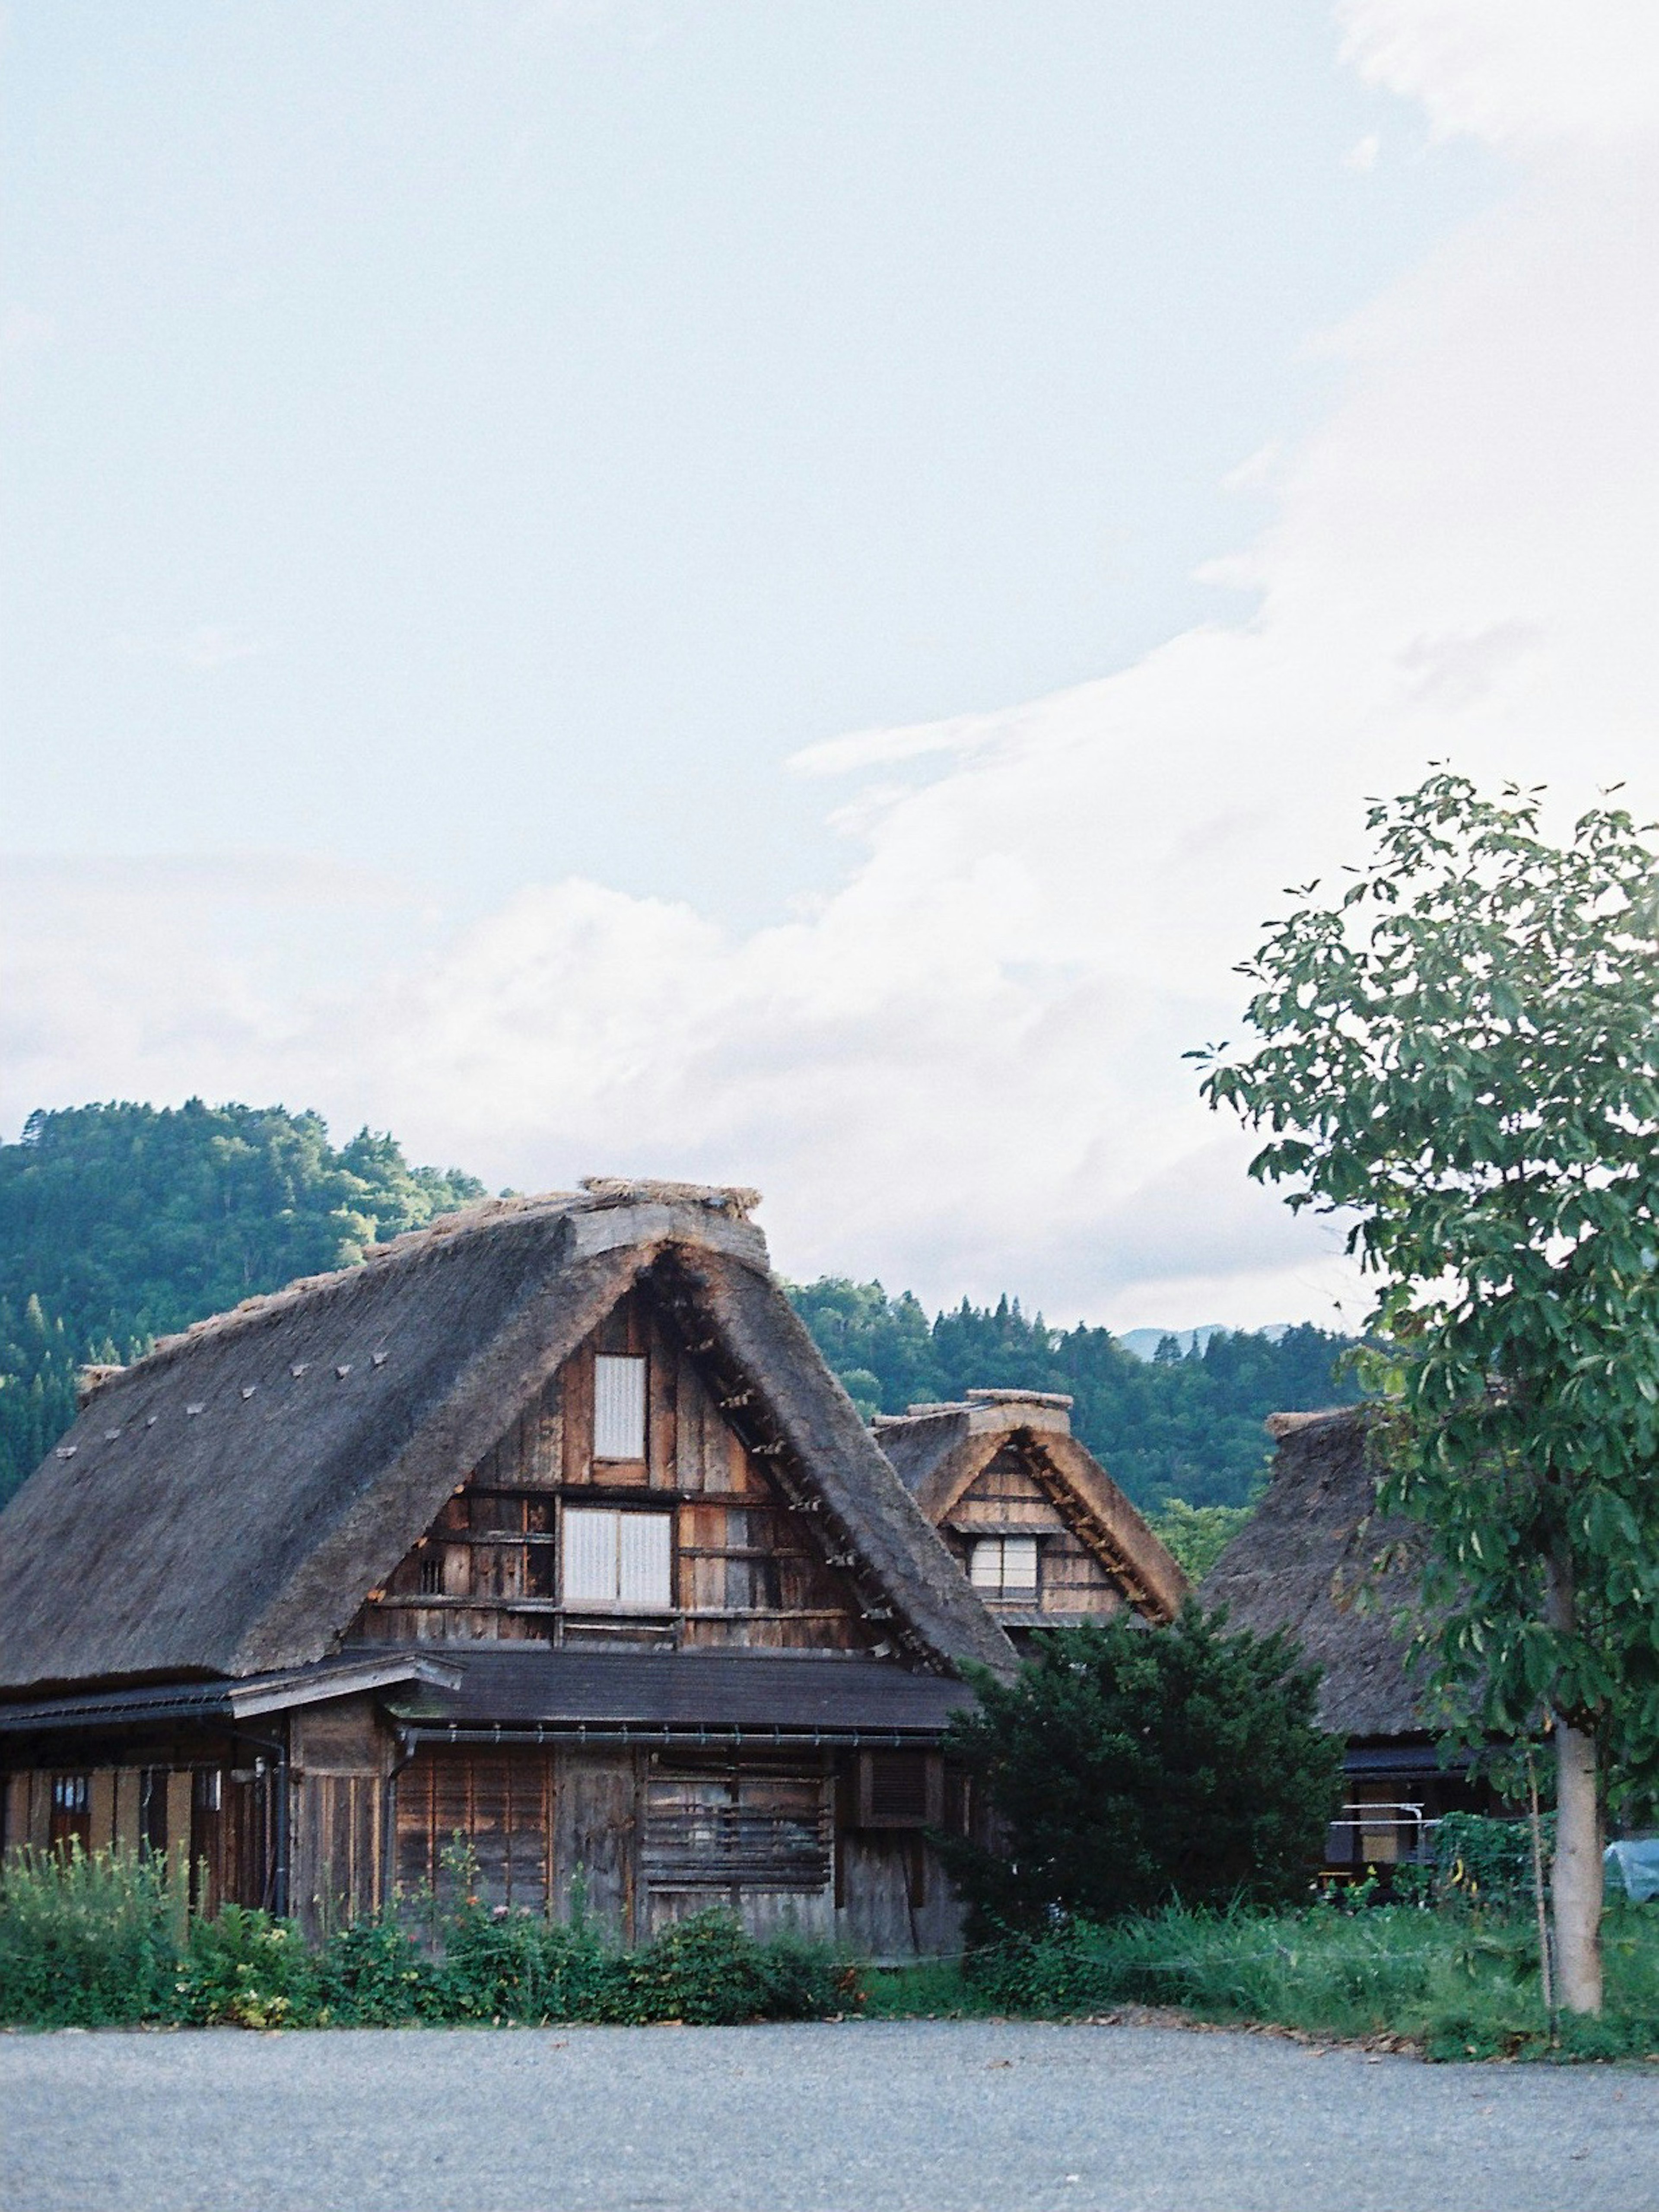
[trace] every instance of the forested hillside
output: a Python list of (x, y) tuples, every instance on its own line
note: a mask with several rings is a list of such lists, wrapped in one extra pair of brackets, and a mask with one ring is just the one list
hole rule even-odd
[(994, 1309), (963, 1304), (931, 1320), (912, 1296), (890, 1297), (879, 1284), (827, 1279), (791, 1290), (792, 1298), (842, 1383), (865, 1412), (901, 1412), (910, 1402), (957, 1399), (970, 1387), (1022, 1387), (1062, 1392), (1073, 1396), (1073, 1427), (1136, 1503), (1152, 1509), (1176, 1497), (1200, 1507), (1243, 1505), (1265, 1465), (1268, 1448), (1262, 1425), (1267, 1414), (1352, 1401), (1357, 1389), (1335, 1367), (1347, 1340), (1309, 1325), (1292, 1328), (1275, 1340), (1255, 1333), (1220, 1332), (1184, 1356), (1170, 1338), (1150, 1363), (1135, 1357), (1103, 1328), (1055, 1330), (1005, 1297)]
[(74, 1415), (74, 1370), (86, 1359), (128, 1358), (156, 1337), (297, 1277), (356, 1261), (366, 1248), (484, 1194), (472, 1176), (408, 1165), (395, 1139), (365, 1130), (337, 1151), (317, 1115), (192, 1102), (177, 1109), (117, 1103), (32, 1115), (19, 1143), (0, 1146), (0, 1499), (21, 1481)]
[[(317, 1115), (192, 1102), (175, 1110), (122, 1103), (34, 1115), (18, 1144), (0, 1146), (0, 1501), (28, 1474), (75, 1415), (75, 1370), (88, 1359), (128, 1359), (161, 1334), (300, 1276), (355, 1262), (367, 1248), (483, 1194), (483, 1185), (461, 1172), (409, 1166), (394, 1139), (364, 1131), (337, 1150)], [(1077, 1400), (1073, 1424), (1133, 1498), (1151, 1509), (1177, 1498), (1201, 1509), (1242, 1506), (1265, 1462), (1264, 1415), (1334, 1402), (1353, 1394), (1332, 1371), (1342, 1340), (1304, 1326), (1279, 1339), (1224, 1333), (1183, 1358), (1171, 1340), (1147, 1364), (1099, 1328), (1052, 1329), (1006, 1297), (994, 1309), (963, 1305), (931, 1319), (913, 1296), (889, 1297), (881, 1285), (827, 1278), (789, 1293), (826, 1357), (866, 1415), (988, 1384), (1066, 1391)], [(1201, 1548), (1225, 1529), (1224, 1516), (1202, 1524), (1178, 1516), (1170, 1528)]]

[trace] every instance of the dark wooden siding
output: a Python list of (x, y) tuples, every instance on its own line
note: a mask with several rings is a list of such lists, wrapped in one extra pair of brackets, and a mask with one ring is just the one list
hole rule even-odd
[[(559, 1644), (674, 1643), (682, 1648), (866, 1649), (872, 1639), (842, 1579), (816, 1547), (805, 1517), (791, 1509), (726, 1422), (687, 1351), (642, 1293), (631, 1293), (573, 1356), (456, 1490), (434, 1524), (365, 1607), (354, 1634), (364, 1641), (538, 1640)], [(664, 1615), (619, 1615), (565, 1607), (560, 1598), (560, 1515), (565, 1503), (656, 1505), (673, 1514), (672, 1605)], [(646, 1457), (637, 1461), (594, 1460), (592, 1449), (594, 1356), (601, 1352), (647, 1360)]]

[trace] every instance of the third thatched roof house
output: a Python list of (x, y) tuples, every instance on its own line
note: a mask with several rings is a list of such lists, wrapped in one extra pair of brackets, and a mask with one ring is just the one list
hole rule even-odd
[(1416, 1822), (1395, 1809), (1419, 1805), (1425, 1817), (1486, 1800), (1468, 1784), (1462, 1765), (1442, 1762), (1421, 1674), (1409, 1664), (1407, 1645), (1420, 1606), (1418, 1576), (1423, 1535), (1412, 1522), (1379, 1519), (1376, 1510), (1377, 1472), (1368, 1449), (1368, 1414), (1362, 1407), (1273, 1415), (1267, 1425), (1278, 1446), (1268, 1489), (1256, 1510), (1213, 1566), (1199, 1593), (1206, 1604), (1227, 1606), (1232, 1625), (1266, 1633), (1288, 1628), (1322, 1668), (1319, 1716), (1324, 1727), (1345, 1738), (1350, 1824), (1333, 1838), (1333, 1858), (1382, 1862), (1400, 1856)]

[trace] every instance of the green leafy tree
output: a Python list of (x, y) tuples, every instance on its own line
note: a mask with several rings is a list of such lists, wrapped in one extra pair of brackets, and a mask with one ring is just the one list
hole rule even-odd
[(1148, 1517), (1150, 1525), (1195, 1587), (1201, 1583), (1229, 1543), (1252, 1516), (1254, 1507), (1217, 1505), (1196, 1507), (1177, 1498), (1168, 1502)]
[(1560, 846), (1540, 836), (1538, 794), (1509, 787), (1492, 801), (1461, 776), (1439, 770), (1410, 794), (1370, 806), (1373, 857), (1339, 895), (1320, 901), (1310, 884), (1243, 971), (1256, 986), (1247, 1018), (1262, 1042), (1245, 1057), (1212, 1053), (1206, 1093), (1269, 1134), (1252, 1172), (1287, 1186), (1291, 1205), (1336, 1209), (1352, 1223), (1348, 1243), (1377, 1286), (1372, 1325), (1389, 1408), (1383, 1502), (1423, 1521), (1430, 1543), (1425, 1633), (1440, 1690), (1474, 1731), (1517, 1741), (1553, 1732), (1559, 1809), (1553, 1905), (1560, 1992), (1570, 2010), (1601, 2008), (1601, 1798), (1650, 1806), (1659, 1788), (1659, 864), (1626, 811), (1598, 805)]
[(1318, 1670), (1304, 1665), (1292, 1638), (1228, 1632), (1224, 1609), (1208, 1614), (1190, 1602), (1173, 1626), (1154, 1634), (1127, 1617), (1048, 1633), (1011, 1683), (975, 1669), (978, 1710), (953, 1722), (946, 1743), (988, 1785), (1001, 1827), (998, 1850), (955, 1837), (938, 1839), (946, 1863), (969, 1904), (974, 1936), (1043, 1929), (1058, 1911), (1095, 1921), (1178, 1902), (1189, 1906), (1285, 1903), (1300, 1895), (1319, 1863), (1340, 1788), (1341, 1745), (1315, 1725)]

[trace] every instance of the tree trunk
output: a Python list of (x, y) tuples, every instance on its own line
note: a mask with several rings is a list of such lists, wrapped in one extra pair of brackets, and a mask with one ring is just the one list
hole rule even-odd
[(1558, 1720), (1555, 1731), (1558, 1778), (1557, 1840), (1552, 1875), (1559, 2002), (1565, 2010), (1599, 2014), (1603, 1999), (1600, 1931), (1603, 1897), (1602, 1835), (1597, 1795), (1596, 1751), (1593, 1737)]
[[(1597, 2015), (1602, 2011), (1603, 1994), (1600, 1934), (1604, 1881), (1601, 1825), (1598, 1799), (1596, 1746), (1593, 1736), (1557, 1717), (1555, 1730), (1558, 1787), (1557, 1834), (1552, 1880), (1558, 2000), (1564, 2010)], [(1550, 1626), (1568, 1635), (1574, 1626), (1574, 1593), (1570, 1560), (1559, 1555), (1548, 1563)]]

